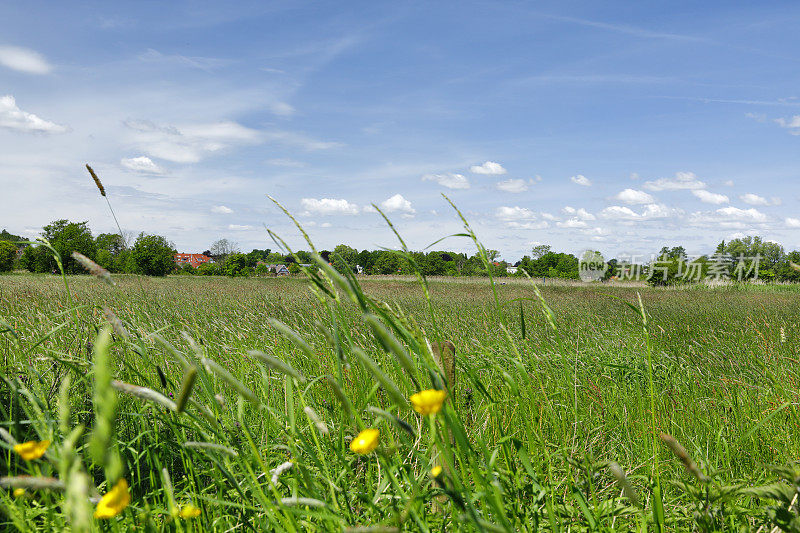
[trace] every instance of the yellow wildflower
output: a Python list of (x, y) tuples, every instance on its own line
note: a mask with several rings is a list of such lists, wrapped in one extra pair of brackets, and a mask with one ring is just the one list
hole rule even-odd
[(415, 410), (422, 415), (434, 414), (439, 412), (447, 395), (445, 390), (429, 389), (417, 393), (411, 396), (410, 399)]
[(201, 514), (201, 510), (193, 505), (194, 504), (189, 503), (182, 508), (179, 513), (179, 516), (184, 519), (188, 519), (197, 517)]
[(442, 471), (442, 467), (438, 465), (432, 468), (430, 473), (433, 478), (437, 478), (441, 475)]
[(380, 432), (378, 429), (370, 428), (371, 429), (366, 429), (360, 432), (358, 436), (354, 438), (350, 444), (350, 449), (355, 453), (364, 455), (373, 451), (377, 446), (379, 438)]
[(13, 492), (13, 496), (17, 498), (20, 498), (26, 495), (26, 490), (23, 488), (15, 488)]
[(25, 461), (31, 461), (42, 457), (49, 446), (51, 441), (47, 440), (42, 441), (30, 441), (20, 444), (14, 445), (14, 451), (20, 455)]
[(131, 500), (128, 483), (125, 479), (120, 479), (114, 487), (102, 497), (94, 513), (94, 518), (105, 519), (109, 519), (117, 515), (121, 512), (130, 504)]

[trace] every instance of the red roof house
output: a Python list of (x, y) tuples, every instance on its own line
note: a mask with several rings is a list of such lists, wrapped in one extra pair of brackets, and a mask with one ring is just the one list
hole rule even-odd
[(202, 264), (212, 262), (211, 258), (205, 255), (201, 254), (178, 253), (174, 255), (174, 259), (177, 266), (180, 267), (186, 264), (190, 264), (194, 268), (198, 268)]

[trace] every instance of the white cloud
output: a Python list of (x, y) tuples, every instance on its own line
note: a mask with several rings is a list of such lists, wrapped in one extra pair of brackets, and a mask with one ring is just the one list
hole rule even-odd
[(583, 208), (576, 209), (570, 206), (565, 206), (562, 210), (565, 214), (574, 215), (574, 218), (581, 220), (595, 220), (596, 217)]
[(785, 222), (786, 226), (792, 228), (800, 228), (800, 219), (796, 218), (786, 217)]
[(563, 228), (587, 228), (587, 223), (583, 220), (582, 220), (577, 217), (572, 217), (565, 221), (556, 223), (557, 226)]
[(549, 223), (546, 221), (538, 221), (524, 222), (510, 221), (505, 224), (508, 228), (529, 230), (544, 229), (549, 227)]
[(192, 124), (181, 126), (161, 125), (146, 121), (126, 121), (125, 125), (132, 131), (133, 139), (140, 148), (155, 157), (179, 163), (196, 163), (209, 154), (222, 151), (236, 145), (259, 143), (262, 139), (259, 132), (231, 121), (202, 124)]
[(234, 231), (245, 231), (254, 229), (254, 227), (249, 225), (245, 225), (229, 224), (227, 229)]
[(784, 128), (789, 129), (789, 133), (793, 135), (800, 135), (800, 115), (795, 115), (789, 119), (779, 118), (774, 121)]
[(763, 197), (752, 193), (746, 193), (748, 194), (741, 195), (740, 198), (742, 201), (749, 205), (762, 206), (770, 206), (770, 201)]
[(381, 207), (387, 212), (398, 212), (403, 213), (406, 215), (414, 215), (416, 211), (413, 208), (411, 202), (399, 194), (395, 194), (395, 195), (385, 200), (381, 203)]
[(543, 219), (554, 221), (557, 220), (557, 217), (556, 217), (550, 213), (543, 212), (541, 215)]
[(164, 170), (149, 158), (145, 156), (139, 156), (141, 157), (128, 158), (124, 158), (120, 160), (121, 165), (129, 170), (136, 172), (148, 174), (162, 174)]
[(349, 202), (344, 199), (338, 199), (324, 198), (320, 199), (308, 198), (303, 198), (300, 203), (306, 211), (305, 215), (313, 214), (324, 215), (354, 215), (358, 214), (359, 210), (357, 205)]
[(734, 184), (733, 180), (727, 180), (724, 184), (725, 186), (732, 187), (734, 186)]
[(603, 209), (600, 213), (601, 218), (615, 219), (632, 220), (641, 218), (640, 215), (629, 208), (624, 206), (610, 206)]
[(730, 202), (728, 196), (721, 194), (713, 193), (709, 191), (702, 189), (695, 189), (697, 190), (692, 190), (692, 194), (704, 203), (715, 204), (717, 205)]
[(691, 172), (677, 172), (674, 178), (662, 178), (652, 181), (645, 182), (645, 188), (653, 191), (672, 190), (687, 190), (704, 189), (707, 185), (703, 182), (698, 180), (696, 175)]
[(275, 158), (267, 161), (267, 163), (272, 165), (277, 166), (292, 168), (301, 168), (305, 166), (305, 163), (298, 161), (290, 159), (284, 158)]
[(681, 213), (681, 211), (667, 207), (662, 204), (653, 203), (645, 205), (644, 210), (641, 214), (634, 211), (628, 207), (622, 206), (611, 206), (604, 209), (600, 212), (600, 216), (607, 219), (630, 220), (646, 220), (660, 218), (665, 218), (676, 215)]
[(452, 189), (469, 189), (470, 185), (469, 180), (461, 174), (453, 173), (447, 173), (443, 174), (428, 174), (422, 177), (422, 181), (433, 181), (444, 187)]
[(573, 176), (569, 179), (574, 183), (583, 186), (587, 187), (592, 185), (592, 183), (589, 179), (582, 175), (575, 175), (577, 176)]
[(502, 206), (497, 209), (495, 213), (496, 217), (502, 220), (531, 220), (536, 218), (536, 214), (532, 211), (526, 208), (516, 206), (512, 207), (506, 206)]
[(522, 179), (510, 179), (504, 181), (498, 182), (496, 186), (499, 190), (506, 192), (513, 193), (519, 193), (527, 191), (529, 187), (526, 182)]
[(614, 199), (629, 205), (633, 205), (655, 203), (653, 196), (643, 191), (629, 188), (627, 188), (616, 195)]
[(32, 50), (24, 48), (11, 46), (0, 46), (0, 64), (11, 69), (32, 74), (46, 74), (50, 72), (52, 68), (42, 55)]
[(731, 206), (719, 209), (717, 209), (716, 213), (725, 218), (741, 220), (747, 220), (755, 222), (764, 222), (767, 220), (767, 216), (754, 208), (745, 209), (741, 209)]
[(223, 205), (218, 205), (220, 206), (214, 206), (210, 209), (213, 213), (222, 214), (230, 214), (234, 212), (231, 208), (228, 207)]
[(17, 105), (14, 97), (10, 95), (0, 96), (0, 127), (28, 133), (43, 133), (47, 134), (62, 133), (66, 132), (67, 128), (63, 126), (43, 119), (33, 114), (21, 110)]
[(481, 165), (474, 165), (469, 168), (470, 172), (477, 174), (490, 175), (502, 175), (507, 173), (507, 171), (501, 164), (491, 161), (487, 161)]

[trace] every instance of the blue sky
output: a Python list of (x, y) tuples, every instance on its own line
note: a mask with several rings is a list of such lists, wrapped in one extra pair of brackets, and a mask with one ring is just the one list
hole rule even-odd
[[(445, 192), (465, 213), (486, 245), (514, 261), (540, 242), (574, 254), (591, 247), (609, 255), (656, 252), (662, 245), (683, 245), (692, 253), (710, 252), (719, 240), (754, 233), (793, 249), (800, 249), (800, 33), (800, 3), (672, 2), (668, 10), (650, 3), (524, 2), (313, 2), (105, 2), (72, 4), (32, 1), (5, 4), (0, 31), (0, 226), (31, 237), (52, 219), (88, 220), (94, 231), (114, 231), (113, 221), (82, 165), (88, 161), (100, 173), (124, 230), (164, 234), (182, 251), (201, 251), (222, 236), (238, 242), (243, 249), (273, 247), (264, 225), (300, 246), (298, 235), (265, 196), (274, 195), (302, 220), (320, 249), (344, 242), (363, 249), (396, 244), (370, 203), (382, 206), (414, 249), (460, 229), (456, 217), (440, 194)], [(436, 248), (471, 250), (467, 242), (452, 239)]]

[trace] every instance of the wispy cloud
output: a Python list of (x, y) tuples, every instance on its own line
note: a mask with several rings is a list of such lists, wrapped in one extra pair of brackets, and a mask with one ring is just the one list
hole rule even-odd
[(120, 163), (125, 168), (132, 171), (144, 174), (155, 174), (157, 175), (165, 173), (163, 169), (148, 157), (144, 156), (121, 159)]
[(0, 46), (0, 64), (11, 69), (26, 73), (42, 75), (47, 74), (52, 70), (51, 66), (42, 55), (35, 51), (26, 48), (10, 46)]
[(677, 172), (673, 178), (662, 178), (652, 181), (645, 182), (645, 188), (653, 191), (676, 190), (683, 190), (704, 189), (707, 185), (698, 179), (694, 173), (690, 172)]
[(427, 174), (422, 177), (422, 181), (433, 181), (444, 187), (452, 189), (470, 189), (470, 183), (468, 179), (461, 174), (455, 173), (445, 173), (443, 174)]
[(660, 32), (634, 26), (608, 23), (605, 22), (573, 17), (545, 14), (540, 14), (540, 16), (553, 20), (570, 23), (586, 27), (590, 27), (647, 39), (660, 39), (693, 42), (711, 42), (706, 38), (676, 33), (664, 32)]

